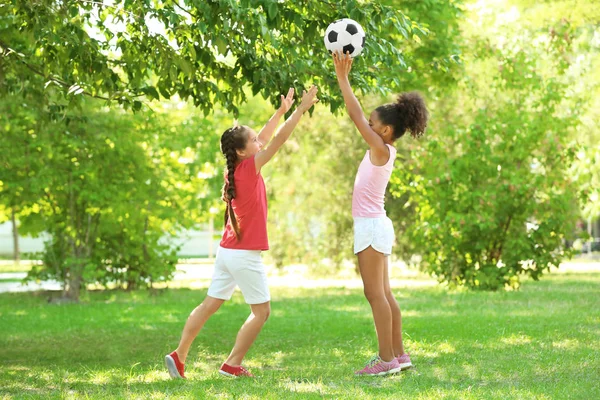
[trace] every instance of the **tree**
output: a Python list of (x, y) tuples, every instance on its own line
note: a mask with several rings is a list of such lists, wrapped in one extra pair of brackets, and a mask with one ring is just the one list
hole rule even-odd
[(573, 33), (568, 23), (563, 22), (549, 32), (522, 32), (511, 37), (509, 43), (475, 36), (472, 56), (468, 60), (471, 65), (454, 100), (460, 106), (455, 114), (447, 108), (442, 111), (451, 116), (441, 124), (436, 122), (436, 135), (414, 150), (405, 169), (396, 169), (392, 179), (392, 195), (415, 210), (414, 220), (406, 221), (404, 228), (408, 239), (400, 250), (405, 256), (420, 255), (422, 268), (444, 282), (479, 289), (499, 289), (505, 287), (518, 287), (521, 274), (537, 279), (552, 266), (557, 266), (565, 255), (563, 240), (570, 235), (577, 215), (577, 186), (569, 175), (576, 148), (570, 141), (578, 124), (580, 109), (577, 99), (569, 98), (568, 89), (576, 77), (569, 73), (570, 38)]
[[(51, 234), (43, 255), (43, 265), (35, 266), (29, 274), (30, 279), (55, 279), (64, 283), (66, 297), (76, 300), (86, 284), (121, 285), (131, 289), (170, 279), (177, 263), (176, 248), (167, 240), (180, 229), (192, 227), (201, 218), (202, 210), (214, 204), (217, 192), (215, 171), (206, 171), (206, 163), (215, 164), (217, 135), (211, 134), (214, 126), (206, 120), (175, 111), (168, 114), (145, 112), (133, 116), (118, 110), (97, 109), (93, 103), (84, 105), (81, 111), (67, 111), (65, 120), (56, 121), (35, 132), (30, 147), (35, 151), (35, 158), (43, 167), (29, 175), (28, 187), (30, 192), (38, 195), (29, 211), (21, 215), (23, 230), (34, 235), (44, 231)], [(202, 131), (204, 140), (197, 141), (198, 130)]]
[(335, 79), (325, 62), (329, 57), (323, 46), (322, 35), (328, 24), (339, 17), (350, 17), (368, 27), (367, 49), (355, 65), (358, 76), (356, 88), (364, 92), (385, 91), (397, 71), (391, 67), (403, 62), (403, 55), (394, 44), (399, 37), (412, 40), (427, 32), (399, 11), (375, 2), (364, 3), (356, 1), (319, 1), (280, 2), (273, 0), (161, 1), (121, 0), (108, 5), (96, 1), (15, 0), (0, 7), (0, 47), (4, 53), (4, 68), (42, 77), (45, 83), (63, 87), (65, 100), (83, 94), (119, 103), (139, 111), (141, 95), (151, 99), (168, 98), (176, 94), (183, 100), (192, 99), (194, 104), (208, 114), (217, 102), (237, 116), (239, 105), (246, 101), (245, 84), (250, 85), (254, 94), (260, 93), (275, 106), (281, 93), (294, 86), (297, 94), (313, 82), (321, 88), (320, 99), (334, 110), (342, 104), (339, 96), (331, 94)]
[[(135, 123), (117, 111), (108, 113), (83, 100), (84, 95), (141, 112), (144, 100), (188, 99), (208, 115), (218, 103), (238, 117), (240, 105), (249, 99), (246, 88), (276, 104), (281, 93), (291, 86), (299, 93), (312, 82), (321, 86), (320, 100), (334, 110), (341, 106), (341, 98), (331, 92), (335, 81), (321, 37), (329, 21), (348, 15), (368, 28), (367, 50), (355, 64), (356, 88), (364, 92), (386, 92), (398, 71), (390, 66), (402, 65), (404, 57), (394, 44), (401, 38), (408, 43), (427, 31), (395, 9), (376, 3), (329, 1), (320, 2), (234, 1), (161, 1), (121, 0), (108, 5), (98, 1), (15, 0), (0, 7), (0, 93), (15, 98), (13, 105), (25, 104), (36, 123), (34, 128), (9, 124), (4, 145), (12, 151), (3, 159), (2, 198), (20, 205), (31, 205), (22, 215), (24, 229), (36, 234), (45, 228), (53, 236), (46, 249), (44, 266), (33, 271), (30, 277), (54, 277), (64, 282), (67, 295), (76, 299), (85, 283), (125, 282), (128, 286), (168, 277), (172, 260), (168, 249), (158, 242), (160, 228), (171, 231), (204, 217), (215, 202), (218, 170), (215, 166), (215, 153), (199, 151), (190, 128), (184, 134), (170, 135), (151, 129), (147, 135), (134, 128)], [(201, 127), (200, 142), (217, 148), (214, 137)], [(158, 268), (161, 257), (168, 261), (166, 269)], [(31, 194), (29, 204), (22, 201), (24, 192)], [(11, 118), (24, 112), (18, 106)], [(193, 193), (199, 185), (202, 189), (200, 197)], [(179, 162), (191, 156), (193, 162)]]

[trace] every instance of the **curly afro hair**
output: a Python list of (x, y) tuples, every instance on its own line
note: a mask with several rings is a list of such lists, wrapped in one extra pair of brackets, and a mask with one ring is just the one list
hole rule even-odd
[(383, 124), (392, 126), (394, 139), (395, 140), (402, 137), (407, 130), (414, 139), (423, 136), (427, 125), (429, 114), (422, 96), (417, 92), (407, 92), (399, 95), (396, 102), (383, 105), (376, 108), (379, 118)]

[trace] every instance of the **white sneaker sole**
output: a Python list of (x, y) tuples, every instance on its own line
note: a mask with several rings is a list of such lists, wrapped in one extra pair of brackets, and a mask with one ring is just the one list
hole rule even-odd
[(177, 369), (174, 359), (169, 355), (165, 356), (165, 364), (168, 370), (169, 374), (172, 378), (182, 378)]
[(393, 374), (400, 372), (401, 372), (402, 369), (399, 367), (387, 371), (383, 371), (379, 373), (373, 374), (355, 374), (355, 376), (383, 376)]
[(402, 363), (401, 362), (400, 367), (402, 371), (405, 370), (412, 368), (413, 366), (411, 362), (407, 363)]
[(222, 370), (219, 370), (218, 372), (223, 375), (229, 377), (234, 378), (238, 378), (238, 376), (228, 373)]

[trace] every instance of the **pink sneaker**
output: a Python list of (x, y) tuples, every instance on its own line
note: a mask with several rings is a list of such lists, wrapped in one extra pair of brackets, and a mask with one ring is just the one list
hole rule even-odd
[(181, 378), (186, 379), (184, 375), (184, 364), (180, 360), (175, 350), (173, 352), (165, 356), (165, 363), (171, 377), (174, 378)]
[(411, 361), (410, 357), (408, 353), (405, 353), (400, 356), (396, 357), (400, 365), (401, 369), (401, 370), (405, 370), (411, 368), (413, 365)]
[(355, 371), (355, 375), (359, 375), (376, 376), (386, 375), (396, 373), (401, 371), (401, 367), (396, 358), (389, 362), (384, 361), (377, 355), (372, 358), (361, 371)]
[(230, 377), (236, 378), (242, 376), (250, 377), (254, 377), (254, 375), (252, 374), (242, 366), (236, 366), (238, 367), (231, 366), (225, 363), (223, 363), (219, 371), (220, 374)]

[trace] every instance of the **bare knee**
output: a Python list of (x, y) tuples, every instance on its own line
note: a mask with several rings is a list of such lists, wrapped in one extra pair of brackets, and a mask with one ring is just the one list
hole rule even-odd
[(251, 306), (252, 313), (256, 319), (266, 322), (267, 321), (269, 317), (271, 312), (270, 303), (264, 303), (266, 304), (255, 305)]
[(391, 291), (386, 291), (385, 295), (389, 304), (391, 308), (400, 309), (397, 301)]
[(199, 307), (197, 307), (195, 311), (199, 309), (200, 309), (210, 315), (214, 314), (220, 307), (223, 303), (224, 301), (219, 299), (215, 299), (210, 297), (207, 297), (202, 303)]
[(369, 288), (365, 287), (364, 292), (364, 294), (369, 303), (380, 302), (378, 301), (386, 300), (386, 297), (383, 291), (377, 289)]

